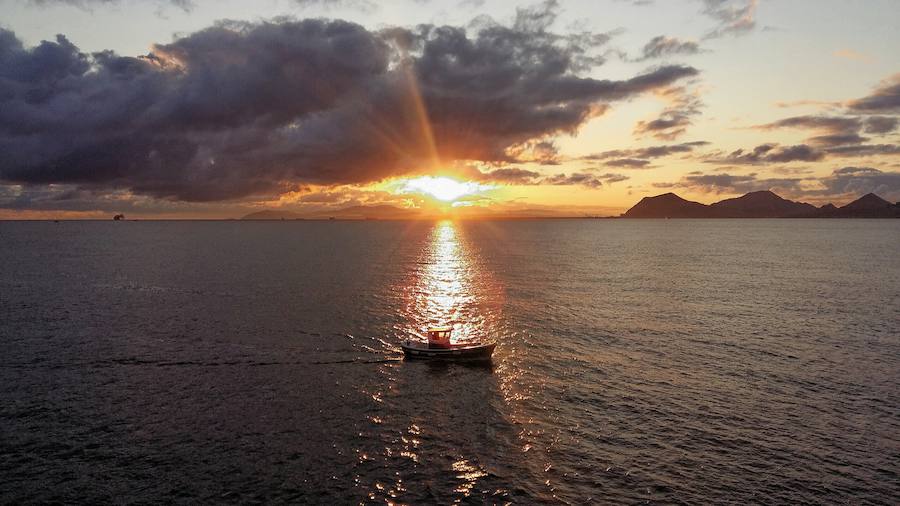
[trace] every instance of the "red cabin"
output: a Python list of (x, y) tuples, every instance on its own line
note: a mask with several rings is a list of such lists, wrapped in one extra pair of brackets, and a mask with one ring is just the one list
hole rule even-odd
[(451, 337), (452, 327), (447, 326), (445, 327), (433, 327), (428, 329), (427, 333), (429, 348), (451, 348), (450, 337)]

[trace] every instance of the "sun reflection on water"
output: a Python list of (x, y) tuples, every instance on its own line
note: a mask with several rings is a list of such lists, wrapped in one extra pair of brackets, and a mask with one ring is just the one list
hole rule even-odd
[[(410, 337), (410, 332), (421, 333), (430, 326), (452, 325), (454, 342), (497, 341), (499, 345), (492, 368), (460, 368), (453, 365), (389, 362), (378, 366), (387, 380), (378, 387), (367, 386), (360, 389), (372, 400), (373, 417), (366, 422), (380, 438), (383, 445), (376, 456), (397, 473), (393, 480), (366, 483), (367, 493), (372, 497), (387, 501), (421, 494), (440, 493), (451, 503), (468, 503), (488, 492), (499, 501), (508, 493), (501, 488), (485, 489), (497, 462), (488, 450), (497, 437), (496, 427), (505, 427), (509, 417), (510, 393), (519, 391), (510, 384), (508, 358), (515, 355), (503, 314), (505, 292), (480, 241), (489, 230), (467, 222), (440, 221), (427, 228), (411, 228), (409, 246), (414, 247), (405, 258), (404, 272), (393, 287), (393, 294), (399, 317), (393, 325), (397, 341)], [(421, 479), (425, 473), (432, 484), (424, 491)], [(515, 439), (516, 426), (509, 426), (506, 437)], [(359, 466), (372, 466), (374, 462), (362, 461)], [(370, 458), (375, 452), (364, 454)]]
[(453, 341), (461, 342), (485, 339), (489, 336), (477, 336), (477, 331), (484, 330), (485, 315), (477, 310), (484, 305), (479, 296), (479, 288), (484, 286), (485, 280), (473, 258), (473, 253), (462, 240), (456, 224), (451, 221), (443, 221), (436, 224), (432, 231), (429, 245), (423, 250), (409, 294), (407, 313), (412, 330), (421, 332), (425, 327), (437, 325), (453, 325)]

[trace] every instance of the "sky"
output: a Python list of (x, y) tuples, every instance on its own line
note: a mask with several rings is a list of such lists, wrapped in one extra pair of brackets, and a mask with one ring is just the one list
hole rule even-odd
[(900, 19), (900, 2), (893, 0), (619, 0), (519, 2), (467, 0), (265, 0), (254, 2), (191, 0), (0, 0), (0, 219), (105, 218), (118, 213), (141, 218), (234, 218), (265, 209), (319, 216), (358, 206), (393, 206), (415, 216), (617, 216), (644, 197), (670, 192), (704, 204), (762, 189), (811, 204), (844, 204), (871, 191), (893, 202), (900, 201)]

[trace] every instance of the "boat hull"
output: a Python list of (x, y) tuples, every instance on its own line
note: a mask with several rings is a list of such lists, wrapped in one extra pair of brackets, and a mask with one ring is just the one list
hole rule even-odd
[(481, 361), (490, 361), (495, 347), (497, 343), (476, 344), (463, 346), (459, 346), (447, 349), (435, 348), (429, 348), (425, 345), (409, 342), (405, 342), (401, 344), (406, 359), (436, 360), (455, 361), (466, 361), (470, 362)]

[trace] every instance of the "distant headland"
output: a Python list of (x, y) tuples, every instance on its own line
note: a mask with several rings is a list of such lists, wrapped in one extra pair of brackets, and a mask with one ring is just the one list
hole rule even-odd
[(625, 218), (900, 218), (900, 203), (891, 203), (872, 193), (867, 194), (845, 206), (839, 207), (829, 204), (819, 207), (806, 203), (787, 200), (770, 191), (757, 191), (748, 193), (740, 197), (727, 199), (708, 205), (684, 199), (673, 193), (644, 198), (620, 217)]

